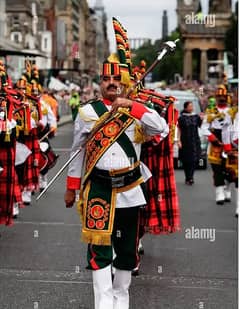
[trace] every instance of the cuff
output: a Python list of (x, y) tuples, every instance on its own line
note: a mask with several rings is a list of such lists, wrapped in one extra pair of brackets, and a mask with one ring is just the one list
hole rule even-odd
[(152, 140), (153, 144), (154, 145), (158, 145), (162, 140), (162, 138), (160, 134), (159, 135), (155, 135)]
[(238, 145), (238, 139), (236, 139), (232, 142), (237, 145)]
[(216, 141), (216, 138), (214, 134), (212, 134), (208, 136), (208, 141), (211, 142)]
[(231, 144), (224, 144), (223, 148), (225, 152), (226, 151), (227, 152), (232, 150), (232, 148)]
[(67, 189), (78, 190), (80, 189), (81, 182), (81, 178), (74, 177), (68, 176), (67, 179)]
[(144, 113), (149, 112), (149, 110), (142, 104), (137, 102), (133, 102), (131, 110), (130, 115), (140, 120), (142, 117)]

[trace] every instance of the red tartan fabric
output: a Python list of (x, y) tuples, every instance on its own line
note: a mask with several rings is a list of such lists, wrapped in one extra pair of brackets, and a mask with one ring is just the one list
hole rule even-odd
[[(142, 223), (145, 227), (145, 231), (154, 234), (163, 234), (176, 232), (181, 230), (180, 225), (180, 218), (179, 201), (177, 193), (174, 169), (172, 149), (172, 144), (170, 140), (170, 135), (161, 142), (155, 146), (150, 142), (144, 144), (142, 148), (141, 159), (148, 167), (152, 174), (152, 178), (150, 178), (146, 184), (147, 190), (148, 201)], [(166, 116), (169, 124), (172, 113), (172, 109), (169, 109)]]
[(24, 208), (23, 202), (22, 199), (22, 194), (20, 185), (18, 181), (18, 178), (17, 173), (15, 168), (15, 179), (14, 194), (14, 202), (18, 203), (20, 208)]
[(3, 132), (0, 136), (0, 166), (4, 169), (0, 173), (0, 224), (11, 225), (13, 224), (12, 214), (13, 212), (14, 194), (15, 178), (16, 180), (15, 173), (15, 169), (14, 165), (15, 161), (15, 142), (4, 142), (4, 136)]
[(23, 186), (25, 189), (30, 190), (38, 190), (39, 188), (39, 164), (40, 148), (38, 139), (37, 130), (36, 128), (35, 128), (31, 130), (31, 132), (23, 139), (25, 139), (24, 144), (33, 152), (28, 157), (24, 164)]

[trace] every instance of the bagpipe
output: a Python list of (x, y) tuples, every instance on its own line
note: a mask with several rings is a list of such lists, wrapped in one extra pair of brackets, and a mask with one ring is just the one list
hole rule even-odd
[(176, 100), (176, 98), (172, 96), (166, 96), (152, 89), (140, 89), (137, 95), (134, 99), (138, 102), (143, 104), (150, 108), (156, 110), (161, 117), (165, 118), (165, 119), (169, 126), (169, 130), (170, 132), (169, 134), (171, 143), (173, 143), (174, 142), (175, 130), (178, 117), (178, 111), (175, 107), (174, 103)]
[[(31, 134), (30, 131), (32, 127), (31, 122), (32, 117), (37, 123), (42, 117), (41, 107), (40, 102), (37, 96), (24, 93), (21, 90), (4, 87), (0, 93), (0, 125), (1, 141), (8, 142), (15, 140), (17, 140), (16, 149), (22, 151), (15, 151), (19, 157), (16, 160), (15, 165), (23, 164), (31, 152), (24, 144), (24, 136)], [(48, 170), (54, 167), (59, 156), (53, 151), (47, 137), (52, 132), (46, 127), (39, 136), (39, 144), (40, 150), (39, 167), (41, 174), (44, 175), (48, 172)], [(9, 123), (13, 118), (16, 123), (14, 129), (9, 127)], [(27, 148), (30, 152), (26, 156), (23, 147)], [(14, 131), (14, 138), (12, 138), (12, 134)]]

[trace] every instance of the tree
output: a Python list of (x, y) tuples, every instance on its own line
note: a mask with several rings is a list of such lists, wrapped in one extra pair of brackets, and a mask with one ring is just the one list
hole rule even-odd
[[(230, 56), (230, 63), (233, 64), (234, 77), (238, 76), (238, 13), (232, 15), (230, 28), (227, 31), (225, 35), (225, 47), (227, 51)], [(236, 12), (238, 12), (237, 8), (236, 7)]]
[[(163, 58), (156, 68), (152, 71), (152, 82), (157, 81), (164, 80), (168, 82), (173, 81), (175, 72), (182, 75), (183, 65), (183, 49), (182, 45), (181, 40), (177, 44), (177, 48), (173, 54), (169, 54)], [(134, 55), (133, 62), (134, 65), (139, 65), (141, 60), (145, 60), (148, 68), (155, 60), (163, 42), (162, 40), (156, 40), (153, 44), (150, 42), (146, 43), (137, 49), (133, 51)], [(163, 41), (174, 40), (181, 37), (177, 28), (176, 30), (172, 32), (170, 36), (169, 36)]]

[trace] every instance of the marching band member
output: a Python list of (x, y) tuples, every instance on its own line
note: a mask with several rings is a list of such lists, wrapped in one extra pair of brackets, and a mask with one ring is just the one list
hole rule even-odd
[(8, 78), (2, 61), (0, 61), (0, 89), (1, 93), (0, 106), (0, 169), (0, 201), (1, 199), (0, 208), (0, 224), (11, 225), (13, 224), (13, 210), (15, 193), (15, 189), (16, 173), (14, 163), (15, 163), (16, 143), (16, 122), (13, 116), (14, 106), (10, 96), (8, 94), (7, 88), (8, 84), (7, 80)]
[(226, 164), (226, 160), (224, 157), (224, 153), (229, 151), (232, 148), (229, 142), (224, 142), (222, 138), (222, 134), (223, 130), (230, 130), (232, 124), (231, 113), (231, 108), (227, 105), (228, 95), (225, 85), (219, 85), (216, 91), (216, 105), (211, 108), (206, 110), (206, 114), (203, 121), (202, 128), (204, 133), (208, 138), (209, 144), (208, 155), (208, 159), (211, 164), (216, 195), (216, 202), (218, 205), (222, 205), (226, 202), (231, 202), (231, 194), (230, 185), (231, 179), (229, 179), (225, 164)]
[[(135, 101), (120, 97), (124, 89), (121, 79), (120, 63), (113, 63), (105, 62), (101, 74), (101, 90), (103, 99), (87, 104), (81, 108), (75, 122), (74, 140), (72, 149), (73, 153), (82, 145), (98, 121), (102, 121), (109, 111), (119, 111), (94, 134), (78, 157), (70, 164), (67, 182), (67, 189), (65, 195), (65, 202), (67, 207), (73, 207), (76, 195), (76, 190), (80, 190), (80, 183), (82, 183), (83, 204), (81, 206), (83, 221), (82, 237), (88, 244), (88, 268), (93, 271), (93, 283), (96, 309), (129, 309), (129, 298), (128, 291), (131, 281), (131, 272), (138, 263), (139, 216), (140, 206), (147, 203), (141, 185), (144, 181), (140, 167), (140, 156), (141, 144), (135, 141), (136, 127), (141, 126), (144, 133), (151, 136), (162, 133), (167, 126), (166, 121), (158, 115), (156, 111), (150, 109)], [(112, 283), (111, 263), (116, 269), (113, 282)], [(113, 247), (116, 255), (113, 261)]]
[(52, 150), (51, 147), (48, 137), (45, 138), (43, 137), (52, 133), (53, 135), (56, 131), (57, 125), (57, 120), (49, 104), (41, 97), (40, 98), (41, 108), (42, 114), (42, 118), (39, 124), (40, 129), (39, 130), (38, 136), (40, 140), (40, 146), (41, 150), (40, 159), (40, 171), (39, 184), (40, 190), (43, 190), (47, 185), (47, 173), (50, 168), (54, 166), (58, 157)]

